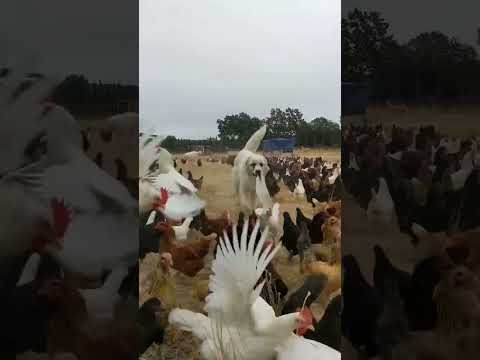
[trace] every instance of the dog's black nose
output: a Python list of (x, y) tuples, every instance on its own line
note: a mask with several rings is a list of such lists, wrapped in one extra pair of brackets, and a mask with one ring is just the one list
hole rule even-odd
[(260, 176), (261, 175), (261, 171), (259, 170), (255, 170), (255, 176)]

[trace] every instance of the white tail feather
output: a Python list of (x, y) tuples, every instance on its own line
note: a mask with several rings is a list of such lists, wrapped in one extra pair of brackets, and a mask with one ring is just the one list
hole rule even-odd
[(245, 145), (244, 148), (246, 150), (250, 150), (248, 151), (254, 152), (258, 151), (258, 150), (263, 139), (266, 133), (267, 128), (266, 125), (264, 125), (252, 135)]

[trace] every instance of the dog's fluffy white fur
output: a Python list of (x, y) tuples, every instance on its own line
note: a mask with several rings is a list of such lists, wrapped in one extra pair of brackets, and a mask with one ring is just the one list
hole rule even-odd
[(239, 201), (241, 211), (249, 215), (256, 209), (259, 201), (256, 190), (256, 178), (259, 177), (264, 182), (265, 176), (269, 169), (266, 158), (262, 155), (256, 153), (266, 133), (266, 126), (263, 126), (252, 135), (242, 150), (237, 155), (234, 161), (233, 172), (233, 184), (235, 193)]

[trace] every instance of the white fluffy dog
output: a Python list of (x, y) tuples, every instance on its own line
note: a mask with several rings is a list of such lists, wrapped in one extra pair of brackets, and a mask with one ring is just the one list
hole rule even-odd
[[(233, 172), (233, 184), (235, 193), (239, 199), (240, 209), (244, 214), (249, 215), (256, 209), (259, 202), (264, 203), (262, 193), (266, 192), (265, 177), (269, 169), (266, 158), (262, 155), (256, 153), (266, 133), (266, 126), (263, 126), (252, 135), (242, 150), (237, 155), (234, 161)], [(260, 189), (260, 194), (257, 194), (257, 181), (261, 184)], [(262, 207), (267, 204), (261, 204)], [(267, 192), (266, 196), (269, 198)]]

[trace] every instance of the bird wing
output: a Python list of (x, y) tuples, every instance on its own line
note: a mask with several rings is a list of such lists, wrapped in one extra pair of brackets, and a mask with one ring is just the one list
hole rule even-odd
[(276, 319), (276, 315), (273, 308), (261, 297), (258, 297), (250, 309), (250, 313), (252, 317), (255, 328), (257, 332), (262, 332), (263, 329), (267, 329), (271, 325), (272, 321)]
[(244, 223), (240, 240), (237, 233), (236, 226), (232, 226), (233, 238), (231, 243), (225, 231), (219, 242), (219, 250), (215, 259), (212, 264), (212, 274), (210, 278), (209, 288), (212, 293), (206, 298), (206, 310), (210, 316), (228, 326), (234, 326), (238, 328), (255, 326), (251, 311), (252, 306), (258, 298), (264, 284), (256, 285), (264, 270), (282, 245), (278, 245), (271, 251), (270, 247), (262, 251), (268, 232), (268, 227), (264, 230), (256, 248), (254, 246), (260, 225), (258, 220), (247, 243), (248, 229), (248, 222)]
[(163, 138), (157, 138), (150, 136), (144, 141), (139, 141), (139, 176), (144, 177), (149, 174), (151, 165), (154, 163), (157, 158), (156, 147), (158, 144), (162, 142)]
[(121, 183), (99, 168), (78, 149), (77, 158), (70, 162), (49, 167), (45, 174), (44, 181), (47, 197), (59, 197), (64, 198), (69, 205), (74, 208), (86, 211), (98, 211), (111, 210), (115, 212), (122, 209), (132, 209), (138, 205), (138, 202), (134, 200), (128, 191)]
[(8, 173), (0, 180), (5, 181), (10, 181), (20, 183), (25, 185), (28, 189), (32, 191), (37, 191), (40, 195), (43, 191), (43, 187), (42, 182), (44, 171), (48, 167), (49, 163), (47, 157), (43, 156), (39, 161), (35, 162), (11, 172)]
[(187, 179), (180, 174), (172, 167), (168, 173), (164, 174), (160, 174), (151, 178), (152, 184), (159, 190), (162, 188), (166, 188), (170, 194), (178, 194), (186, 192), (194, 193), (198, 191), (193, 184)]

